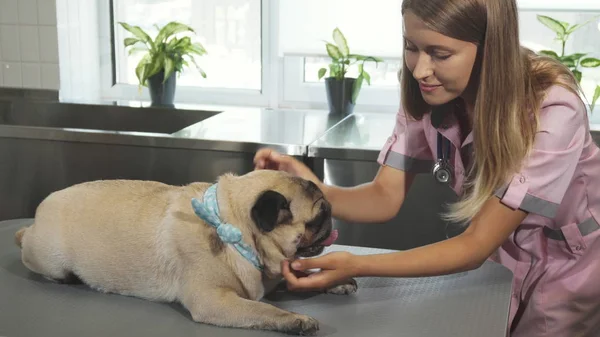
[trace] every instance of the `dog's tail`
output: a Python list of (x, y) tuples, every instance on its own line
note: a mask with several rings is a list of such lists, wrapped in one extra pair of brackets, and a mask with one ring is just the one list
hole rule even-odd
[(22, 228), (16, 232), (15, 237), (15, 241), (16, 245), (20, 248), (22, 248), (22, 244), (24, 235), (26, 234), (26, 229), (27, 231), (28, 227), (24, 227)]

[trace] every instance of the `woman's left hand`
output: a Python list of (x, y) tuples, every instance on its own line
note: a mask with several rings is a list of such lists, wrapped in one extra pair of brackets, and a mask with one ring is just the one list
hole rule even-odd
[[(321, 291), (335, 286), (352, 277), (356, 276), (355, 255), (347, 252), (333, 252), (325, 255), (321, 257), (297, 260), (291, 263), (288, 261), (283, 261), (282, 266), (282, 274), (286, 280), (288, 289), (294, 291)], [(321, 271), (306, 275), (301, 273), (310, 269), (321, 269)]]

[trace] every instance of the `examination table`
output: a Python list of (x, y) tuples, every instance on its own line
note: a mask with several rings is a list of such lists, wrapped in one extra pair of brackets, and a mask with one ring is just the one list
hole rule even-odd
[[(312, 316), (320, 321), (318, 336), (371, 337), (471, 336), (506, 337), (512, 274), (507, 268), (488, 261), (482, 267), (474, 271), (439, 277), (403, 279), (369, 278), (358, 279), (359, 290), (356, 294), (345, 296), (280, 291), (269, 295), (265, 301), (288, 310)], [(152, 302), (130, 297), (96, 292), (83, 285), (76, 286), (56, 284), (30, 272), (21, 262), (19, 249), (14, 243), (14, 233), (21, 227), (32, 223), (31, 218), (0, 222), (0, 337), (95, 337), (142, 336), (147, 337), (186, 336), (218, 337), (285, 336), (274, 332), (221, 328), (193, 322), (188, 312), (178, 304)], [(346, 250), (356, 254), (369, 254), (389, 251), (377, 249), (342, 246), (333, 246), (328, 251)]]

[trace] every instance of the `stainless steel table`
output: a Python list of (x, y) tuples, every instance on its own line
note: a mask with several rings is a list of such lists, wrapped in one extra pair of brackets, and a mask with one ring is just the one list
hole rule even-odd
[[(441, 277), (402, 279), (367, 278), (359, 279), (359, 292), (350, 296), (278, 292), (264, 300), (285, 309), (314, 316), (322, 323), (318, 336), (395, 336), (462, 336), (506, 337), (512, 274), (502, 266), (489, 262), (477, 270)], [(70, 286), (51, 283), (27, 270), (21, 263), (19, 250), (14, 243), (14, 233), (22, 226), (32, 222), (28, 219), (0, 222), (0, 336), (19, 337), (142, 336), (146, 337), (159, 336), (209, 336), (213, 337), (279, 336), (280, 333), (220, 328), (192, 322), (188, 313), (179, 305), (153, 302), (124, 296), (102, 294), (83, 286)], [(358, 254), (370, 254), (387, 251), (334, 245), (330, 250), (346, 250)]]

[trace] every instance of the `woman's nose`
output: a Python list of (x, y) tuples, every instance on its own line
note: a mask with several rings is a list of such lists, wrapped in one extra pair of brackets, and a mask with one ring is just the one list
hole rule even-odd
[(420, 80), (421, 80), (433, 75), (433, 73), (434, 73), (432, 64), (431, 59), (428, 55), (422, 55), (424, 54), (420, 55), (418, 59), (415, 67), (413, 71), (413, 75), (415, 79)]

